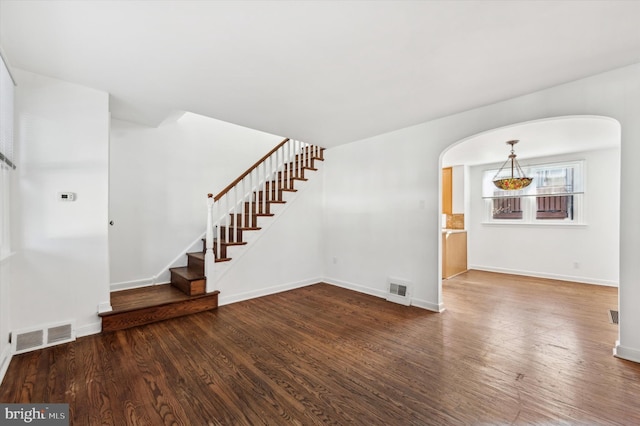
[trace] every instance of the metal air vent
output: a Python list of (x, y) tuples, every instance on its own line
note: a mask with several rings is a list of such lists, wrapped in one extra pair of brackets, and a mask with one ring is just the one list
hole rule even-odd
[(61, 326), (52, 327), (47, 329), (47, 345), (51, 345), (53, 344), (60, 343), (71, 340), (73, 336), (72, 331), (72, 324), (59, 325)]
[(619, 314), (618, 310), (609, 310), (609, 319), (612, 324), (619, 324)]
[(26, 351), (35, 348), (42, 347), (44, 343), (44, 334), (43, 330), (36, 330), (32, 331), (18, 334), (15, 335), (15, 352), (21, 352)]
[(388, 285), (388, 290), (386, 300), (408, 306), (411, 304), (411, 284), (407, 281), (395, 278), (389, 278)]
[(15, 354), (43, 348), (72, 341), (76, 339), (75, 330), (75, 325), (73, 321), (63, 323), (51, 324), (35, 328), (14, 331), (10, 334), (13, 336), (12, 341), (12, 352)]

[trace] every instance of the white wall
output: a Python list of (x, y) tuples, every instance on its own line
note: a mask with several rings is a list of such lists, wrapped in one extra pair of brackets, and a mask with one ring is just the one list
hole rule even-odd
[[(17, 168), (13, 183), (12, 218), (12, 247), (16, 254), (12, 259), (11, 306), (11, 328), (15, 330), (75, 319), (78, 336), (100, 331), (100, 321), (96, 314), (98, 305), (109, 301), (108, 241), (107, 236), (108, 178), (108, 93), (45, 77), (16, 69), (16, 118), (15, 141)], [(62, 202), (57, 200), (58, 191), (70, 191), (77, 194), (77, 202)]]
[(384, 297), (388, 279), (392, 277), (408, 281), (415, 287), (414, 303), (432, 310), (441, 309), (437, 288), (438, 248), (437, 241), (440, 237), (438, 214), (441, 210), (439, 199), (440, 168), (436, 160), (440, 152), (437, 145), (425, 141), (420, 127), (413, 127), (389, 134), (330, 149), (326, 154), (324, 224), (326, 281), (349, 288)]
[(470, 167), (470, 181), (471, 203), (469, 223), (468, 256), (469, 268), (614, 286), (619, 284), (619, 261), (620, 149), (608, 149), (527, 160), (527, 164), (538, 164), (585, 159), (586, 189), (584, 200), (584, 212), (586, 222), (584, 226), (542, 225), (486, 224), (484, 214), (485, 202), (482, 198), (482, 175), (484, 170), (500, 168), (501, 163)]
[[(14, 171), (3, 162), (0, 166), (0, 384), (11, 360), (9, 339), (10, 327), (10, 313), (11, 304), (9, 290), (11, 276), (10, 272), (11, 256), (10, 231), (11, 182)], [(14, 83), (0, 45), (0, 151), (7, 157), (12, 158), (9, 149), (12, 153), (14, 127)]]
[[(110, 204), (109, 217), (115, 224), (109, 228), (111, 284), (114, 289), (169, 281), (169, 274), (161, 272), (184, 250), (204, 233), (206, 226), (206, 194), (219, 192), (281, 141), (282, 137), (269, 134), (193, 114), (186, 114), (177, 121), (152, 128), (116, 120), (112, 120), (110, 150)], [(178, 259), (186, 265), (186, 256)]]
[(452, 144), (476, 134), (508, 125), (557, 116), (586, 115), (608, 116), (620, 121), (622, 130), (621, 157), (621, 212), (619, 309), (620, 313), (620, 339), (616, 349), (617, 356), (640, 361), (640, 311), (636, 308), (640, 301), (640, 263), (637, 258), (640, 248), (640, 227), (637, 217), (640, 206), (640, 194), (635, 189), (635, 182), (640, 181), (640, 170), (637, 166), (640, 151), (640, 65), (634, 65), (553, 88), (331, 149), (325, 177), (325, 259), (327, 279), (374, 293), (383, 293), (387, 275), (403, 277), (416, 283), (415, 295), (420, 305), (432, 308), (442, 307), (439, 248), (440, 244), (439, 214), (441, 175), (441, 153)]
[(12, 305), (9, 291), (11, 276), (11, 257), (0, 260), (0, 385), (9, 365), (11, 357), (10, 349), (10, 344), (8, 338), (10, 331), (10, 309)]

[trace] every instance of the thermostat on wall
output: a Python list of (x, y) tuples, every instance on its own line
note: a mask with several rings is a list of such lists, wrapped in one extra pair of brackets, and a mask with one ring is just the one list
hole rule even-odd
[(76, 197), (76, 194), (72, 192), (59, 192), (58, 195), (58, 200), (61, 201), (75, 201)]

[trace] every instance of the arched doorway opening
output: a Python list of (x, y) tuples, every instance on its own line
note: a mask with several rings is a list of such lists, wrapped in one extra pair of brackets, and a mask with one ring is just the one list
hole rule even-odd
[[(453, 211), (443, 214), (441, 221), (443, 228), (454, 226), (465, 230), (467, 238), (467, 268), (471, 269), (616, 287), (619, 282), (620, 198), (620, 157), (621, 131), (619, 122), (609, 117), (593, 116), (564, 116), (515, 124), (470, 136), (450, 146), (441, 154), (441, 167), (453, 169)], [(583, 165), (584, 184), (574, 197), (576, 202), (567, 218), (546, 218), (540, 212), (539, 197), (532, 192), (514, 214), (497, 214), (496, 202), (483, 191), (483, 175), (500, 167), (510, 153), (505, 141), (519, 139), (516, 151), (520, 164), (529, 169), (546, 165), (559, 165), (576, 162)], [(446, 307), (446, 294), (441, 286), (441, 297)], [(446, 261), (446, 254), (441, 245), (441, 254)]]

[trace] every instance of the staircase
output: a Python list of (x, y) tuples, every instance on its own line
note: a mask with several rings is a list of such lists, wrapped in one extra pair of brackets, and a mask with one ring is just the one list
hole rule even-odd
[[(213, 215), (210, 244), (214, 263), (231, 262), (230, 247), (247, 245), (245, 237), (247, 233), (260, 231), (260, 218), (274, 216), (272, 205), (285, 204), (284, 194), (288, 192), (296, 192), (295, 181), (307, 181), (309, 173), (317, 170), (315, 161), (324, 161), (323, 155), (324, 149), (286, 139), (277, 146), (216, 196), (208, 193), (208, 198), (213, 201), (212, 207), (217, 203), (219, 213), (214, 213), (212, 208), (209, 215)], [(192, 296), (207, 294), (205, 269), (207, 245), (205, 240), (201, 251), (187, 254), (187, 266), (171, 268), (171, 284), (186, 294)], [(267, 172), (266, 163), (273, 160), (275, 155), (276, 161)], [(254, 171), (262, 169), (262, 174), (252, 175)], [(240, 185), (246, 189), (239, 189)]]
[(247, 245), (247, 234), (261, 231), (260, 218), (274, 216), (272, 206), (286, 203), (284, 194), (296, 192), (296, 181), (307, 181), (310, 172), (316, 171), (315, 161), (324, 161), (324, 148), (286, 139), (277, 146), (217, 195), (208, 194), (208, 209), (207, 238), (203, 239), (202, 250), (186, 254), (187, 266), (170, 268), (171, 283), (116, 292), (111, 295), (112, 312), (100, 313), (104, 332), (122, 329), (217, 308), (219, 293), (214, 286), (216, 264), (232, 261), (232, 247)]

